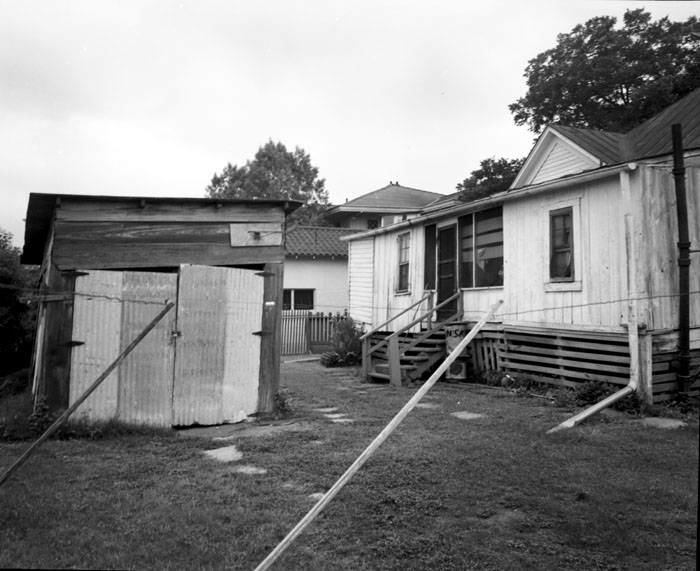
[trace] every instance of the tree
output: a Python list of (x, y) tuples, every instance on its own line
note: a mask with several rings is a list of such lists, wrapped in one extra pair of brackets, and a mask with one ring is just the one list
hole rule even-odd
[(36, 271), (21, 266), (19, 259), (20, 251), (12, 245), (12, 234), (0, 228), (0, 376), (28, 366), (30, 362), (35, 325), (35, 312), (33, 306), (29, 306), (23, 300), (22, 288), (30, 288), (36, 278)]
[(480, 168), (472, 171), (469, 177), (457, 184), (456, 189), (461, 192), (460, 199), (467, 201), (474, 200), (488, 196), (496, 192), (502, 191), (507, 189), (515, 178), (523, 164), (525, 159), (488, 158), (480, 161)]
[(297, 200), (303, 202), (303, 206), (289, 217), (300, 224), (323, 224), (322, 216), (328, 205), (328, 195), (325, 189), (325, 180), (318, 178), (318, 169), (312, 165), (310, 157), (303, 149), (296, 147), (292, 153), (280, 142), (275, 143), (270, 140), (258, 150), (253, 160), (240, 167), (228, 163), (220, 174), (215, 174), (206, 188), (207, 195), (212, 198), (263, 199)]
[(508, 106), (517, 125), (527, 124), (532, 131), (539, 133), (548, 123), (559, 122), (570, 126), (624, 132), (646, 120), (700, 85), (700, 37), (697, 33), (698, 21), (694, 15), (683, 23), (670, 21), (667, 17), (652, 22), (650, 14), (642, 9), (625, 11), (622, 28), (616, 28), (617, 18), (608, 16), (596, 17), (574, 27), (570, 33), (558, 35), (555, 47), (539, 54), (529, 61), (524, 74), (528, 88), (526, 95)]

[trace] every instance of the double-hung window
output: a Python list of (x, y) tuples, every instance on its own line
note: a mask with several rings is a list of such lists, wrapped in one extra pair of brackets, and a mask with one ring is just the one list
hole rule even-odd
[(502, 206), (462, 216), (459, 220), (460, 272), (460, 288), (496, 287), (503, 286), (503, 227)]
[(409, 261), (410, 239), (410, 233), (405, 233), (398, 236), (398, 278), (396, 290), (398, 292), (405, 292), (409, 290)]
[(568, 207), (550, 212), (550, 269), (549, 274), (551, 282), (559, 282), (574, 281), (574, 256), (573, 225), (572, 221), (573, 215), (572, 208)]

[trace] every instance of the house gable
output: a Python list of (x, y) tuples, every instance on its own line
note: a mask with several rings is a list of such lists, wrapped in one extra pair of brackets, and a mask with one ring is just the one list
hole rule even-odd
[(511, 187), (514, 188), (543, 182), (597, 168), (602, 165), (601, 160), (549, 126), (539, 139), (518, 174)]

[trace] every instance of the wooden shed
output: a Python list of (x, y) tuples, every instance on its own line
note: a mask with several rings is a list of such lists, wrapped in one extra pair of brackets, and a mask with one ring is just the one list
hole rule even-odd
[(279, 370), (285, 218), (300, 203), (287, 201), (98, 196), (32, 193), (29, 198), (22, 263), (41, 265), (41, 293), (33, 371), (34, 399), (44, 401), (53, 411), (67, 408), (170, 300), (177, 305), (75, 413), (94, 420), (118, 419), (126, 422), (164, 426), (236, 422), (253, 413), (272, 410), (279, 382)]

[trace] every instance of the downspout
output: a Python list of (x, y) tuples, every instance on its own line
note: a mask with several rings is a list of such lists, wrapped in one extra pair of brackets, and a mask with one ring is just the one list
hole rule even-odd
[(678, 227), (678, 238), (679, 296), (679, 366), (677, 378), (680, 392), (688, 391), (689, 383), (690, 353), (689, 340), (689, 283), (690, 249), (691, 245), (689, 237), (688, 220), (685, 181), (685, 170), (683, 153), (682, 128), (680, 124), (672, 124), (673, 161), (673, 173), (675, 185), (676, 204)]

